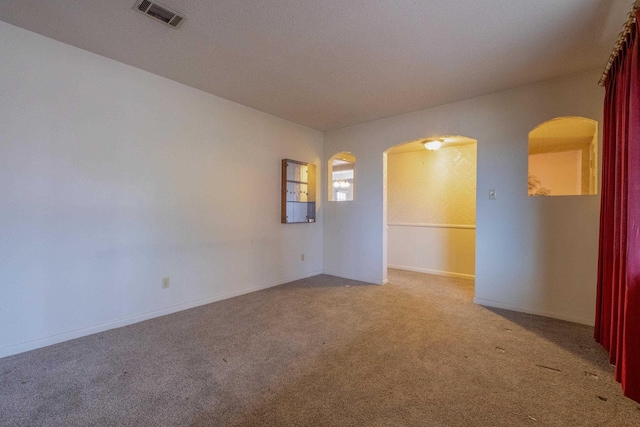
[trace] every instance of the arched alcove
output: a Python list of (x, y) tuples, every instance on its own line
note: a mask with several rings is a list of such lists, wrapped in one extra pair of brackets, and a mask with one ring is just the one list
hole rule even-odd
[(598, 122), (584, 117), (568, 116), (554, 118), (539, 125), (529, 133), (528, 144), (528, 196), (552, 196), (597, 194), (598, 158)]
[(355, 200), (355, 170), (356, 158), (352, 153), (346, 152), (339, 152), (332, 156), (328, 162), (328, 201), (351, 201)]

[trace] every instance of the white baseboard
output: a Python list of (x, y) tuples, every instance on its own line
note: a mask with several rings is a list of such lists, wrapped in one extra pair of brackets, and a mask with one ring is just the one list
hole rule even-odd
[(588, 319), (541, 310), (519, 306), (507, 303), (475, 297), (473, 300), (474, 303), (482, 306), (498, 308), (513, 311), (536, 315), (551, 318), (592, 326), (594, 325), (594, 319)]
[(449, 277), (469, 279), (475, 279), (475, 275), (462, 273), (450, 272), (416, 267), (397, 265), (393, 265), (389, 264), (388, 268), (418, 272)]
[(55, 344), (93, 334), (125, 326), (158, 317), (223, 300), (249, 293), (269, 288), (320, 274), (322, 274), (322, 271), (314, 271), (277, 281), (254, 286), (235, 291), (223, 293), (167, 307), (138, 315), (136, 315), (88, 327), (70, 331), (0, 348), (0, 358), (9, 356)]

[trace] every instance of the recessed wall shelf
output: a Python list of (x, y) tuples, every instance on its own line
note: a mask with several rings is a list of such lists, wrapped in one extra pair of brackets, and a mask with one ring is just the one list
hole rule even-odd
[(315, 222), (316, 216), (316, 165), (289, 159), (282, 159), (282, 166), (281, 207), (281, 223), (311, 223)]

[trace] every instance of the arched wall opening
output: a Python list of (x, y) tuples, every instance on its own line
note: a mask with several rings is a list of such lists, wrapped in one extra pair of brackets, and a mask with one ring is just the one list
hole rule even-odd
[[(399, 269), (453, 277), (473, 279), (475, 275), (477, 148), (477, 140), (459, 135), (449, 135), (432, 138), (423, 138), (399, 144), (384, 151), (383, 217), (385, 225), (383, 235), (384, 267)], [(433, 143), (442, 145), (433, 151), (429, 149)]]
[(534, 128), (528, 135), (528, 196), (547, 196), (590, 195), (597, 194), (598, 182), (598, 130), (597, 121), (583, 117), (567, 116), (548, 120)]
[(343, 151), (335, 154), (328, 159), (328, 187), (327, 191), (328, 197), (328, 201), (339, 201), (337, 202), (352, 201), (355, 199), (355, 186), (356, 188), (355, 173), (356, 157), (350, 152)]

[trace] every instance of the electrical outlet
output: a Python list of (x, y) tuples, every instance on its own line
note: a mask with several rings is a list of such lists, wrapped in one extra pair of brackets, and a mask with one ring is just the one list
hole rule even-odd
[(305, 255), (303, 252), (301, 255), (301, 261), (304, 262), (305, 260)]
[(163, 277), (162, 280), (162, 289), (165, 289), (170, 287), (170, 278), (168, 277)]

